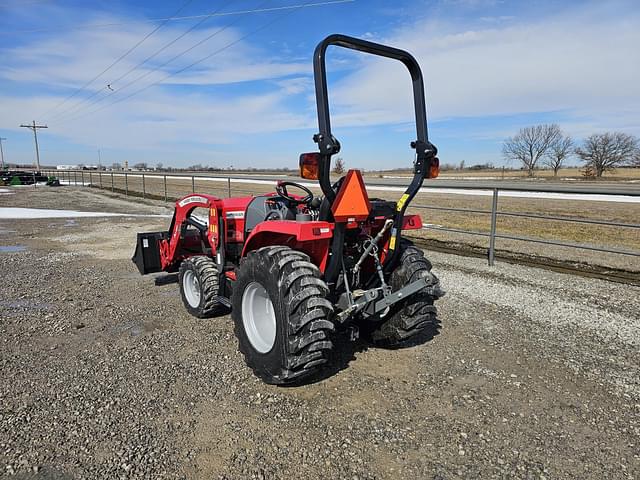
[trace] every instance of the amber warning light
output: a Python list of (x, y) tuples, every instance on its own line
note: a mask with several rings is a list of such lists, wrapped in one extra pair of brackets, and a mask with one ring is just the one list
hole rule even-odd
[(316, 180), (319, 178), (319, 174), (320, 154), (316, 152), (311, 153), (304, 153), (300, 155), (299, 165), (300, 169), (300, 176), (305, 179)]
[(435, 157), (431, 159), (430, 166), (427, 179), (428, 178), (437, 178), (439, 174), (440, 170), (439, 160), (438, 157)]

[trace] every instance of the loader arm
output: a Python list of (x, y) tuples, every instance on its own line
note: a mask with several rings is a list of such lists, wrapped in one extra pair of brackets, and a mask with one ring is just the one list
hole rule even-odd
[[(168, 271), (176, 267), (181, 260), (194, 254), (189, 249), (199, 249), (201, 253), (206, 253), (215, 257), (221, 252), (220, 243), (224, 237), (224, 233), (220, 217), (222, 209), (222, 200), (217, 197), (205, 194), (191, 194), (176, 201), (174, 213), (168, 233), (167, 238), (160, 240), (160, 254), (162, 269)], [(206, 208), (209, 212), (208, 219), (206, 223), (190, 216), (195, 208)], [(188, 239), (185, 235), (188, 226), (193, 226), (200, 232), (199, 239), (200, 245), (193, 245), (193, 239)]]

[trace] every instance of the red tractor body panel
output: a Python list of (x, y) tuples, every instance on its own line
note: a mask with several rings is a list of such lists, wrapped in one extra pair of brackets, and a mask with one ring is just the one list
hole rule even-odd
[(222, 212), (226, 233), (225, 238), (227, 243), (240, 243), (244, 242), (245, 213), (248, 205), (254, 197), (252, 196), (247, 196), (245, 197), (229, 198), (222, 200)]
[(328, 222), (320, 221), (299, 222), (286, 220), (264, 221), (256, 226), (246, 240), (242, 253), (242, 258), (251, 251), (270, 245), (286, 245), (308, 254), (322, 272), (325, 268), (334, 225)]
[[(250, 251), (274, 244), (287, 245), (308, 254), (323, 272), (326, 266), (330, 244), (335, 224), (323, 221), (298, 222), (291, 220), (272, 220), (260, 222), (245, 239), (245, 217), (247, 206), (256, 197), (252, 196), (222, 199), (208, 194), (190, 194), (176, 201), (174, 215), (170, 229), (165, 238), (158, 241), (161, 270), (172, 271), (186, 258), (203, 253), (202, 237), (207, 238), (204, 247), (210, 249), (209, 255), (215, 257), (220, 245), (220, 235), (224, 235), (225, 244), (242, 244), (240, 257), (246, 256)], [(195, 224), (191, 213), (197, 208), (203, 208), (208, 210), (208, 218), (196, 217)], [(187, 225), (194, 225), (202, 231), (202, 236), (190, 234), (186, 229)]]

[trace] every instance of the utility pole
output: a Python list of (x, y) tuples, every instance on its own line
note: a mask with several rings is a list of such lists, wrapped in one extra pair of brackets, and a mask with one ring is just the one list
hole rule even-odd
[(28, 128), (32, 130), (34, 134), (35, 145), (36, 153), (37, 166), (37, 170), (40, 171), (40, 165), (39, 152), (37, 136), (37, 129), (42, 128), (49, 128), (45, 125), (36, 125), (35, 119), (32, 124), (33, 125), (20, 125), (20, 127)]
[(99, 148), (98, 151), (98, 169), (101, 170), (101, 153)]
[(0, 137), (0, 156), (1, 168), (3, 171), (5, 166), (4, 161), (4, 156), (2, 146), (2, 142), (3, 140), (7, 140), (7, 138)]

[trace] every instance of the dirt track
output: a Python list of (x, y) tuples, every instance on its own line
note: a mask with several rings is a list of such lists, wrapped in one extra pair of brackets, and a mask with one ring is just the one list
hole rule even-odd
[[(364, 344), (341, 343), (328, 375), (307, 386), (284, 389), (260, 384), (243, 364), (228, 317), (203, 321), (190, 317), (183, 309), (176, 284), (155, 285), (153, 277), (140, 277), (130, 261), (136, 231), (165, 229), (169, 219), (146, 217), (0, 220), (0, 246), (24, 246), (26, 250), (0, 253), (0, 383), (0, 476), (15, 474), (17, 478), (497, 478), (640, 478), (640, 288), (502, 264), (491, 270), (480, 260), (428, 252), (448, 294), (439, 304), (442, 329), (431, 342), (396, 351), (371, 348)], [(0, 195), (0, 205), (149, 214), (167, 212), (157, 203), (136, 204), (92, 192), (65, 189), (17, 189), (15, 195)]]

